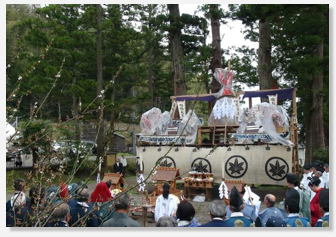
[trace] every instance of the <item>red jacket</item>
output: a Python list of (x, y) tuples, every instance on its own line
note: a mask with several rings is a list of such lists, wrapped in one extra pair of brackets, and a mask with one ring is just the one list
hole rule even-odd
[(316, 194), (312, 200), (311, 200), (310, 204), (311, 214), (312, 226), (314, 227), (318, 219), (322, 216), (319, 209), (319, 195), (322, 188), (319, 188), (316, 192)]

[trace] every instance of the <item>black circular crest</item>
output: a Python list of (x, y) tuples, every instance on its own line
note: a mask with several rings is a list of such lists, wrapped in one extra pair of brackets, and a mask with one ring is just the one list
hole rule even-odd
[[(176, 168), (176, 164), (173, 158), (168, 156), (166, 156), (160, 161), (160, 165), (158, 166), (163, 167)], [(156, 163), (161, 159), (160, 157)]]
[(196, 172), (212, 173), (211, 165), (209, 161), (206, 159), (202, 158), (198, 158), (194, 160), (191, 165), (191, 170), (198, 171)]
[(272, 158), (268, 159), (265, 165), (265, 171), (268, 176), (272, 179), (276, 181), (280, 181), (284, 179), (289, 171), (289, 166), (287, 162), (282, 158), (278, 157), (270, 157)]
[(231, 156), (226, 162), (224, 167), (226, 172), (230, 177), (235, 178), (239, 178), (244, 176), (248, 169), (248, 164), (245, 158), (241, 156)]

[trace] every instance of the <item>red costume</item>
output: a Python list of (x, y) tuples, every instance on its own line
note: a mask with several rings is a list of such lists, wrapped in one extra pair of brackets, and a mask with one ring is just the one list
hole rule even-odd
[(109, 189), (106, 183), (104, 182), (100, 182), (96, 187), (92, 194), (91, 195), (91, 202), (105, 202), (110, 200), (113, 199), (113, 198)]
[(318, 219), (320, 219), (322, 216), (319, 209), (319, 195), (322, 188), (319, 188), (316, 192), (316, 194), (312, 200), (311, 199), (310, 205), (311, 213), (311, 217), (312, 223), (311, 223), (313, 227), (315, 226)]

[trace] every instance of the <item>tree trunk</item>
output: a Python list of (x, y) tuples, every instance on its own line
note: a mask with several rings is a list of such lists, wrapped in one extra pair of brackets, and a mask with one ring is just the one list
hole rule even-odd
[(322, 66), (323, 56), (323, 49), (324, 45), (322, 41), (318, 46), (317, 44), (316, 57), (321, 61), (318, 73), (312, 76), (312, 103), (310, 111), (310, 116), (309, 114), (307, 118), (306, 131), (307, 131), (306, 136), (306, 156), (312, 163), (313, 159), (313, 152), (321, 148), (325, 148), (325, 142), (323, 118), (323, 70)]
[[(73, 115), (75, 118), (74, 122), (75, 124), (75, 136), (77, 141), (81, 140), (80, 139), (80, 134), (78, 118), (78, 107), (77, 98), (73, 93), (72, 97), (73, 103)], [(72, 84), (75, 85), (76, 85), (76, 69), (74, 66), (74, 74)]]
[[(97, 37), (96, 41), (97, 47), (97, 96), (101, 95), (102, 87), (102, 41), (101, 20), (101, 5), (97, 3), (96, 7), (97, 15), (96, 21), (97, 25)], [(98, 99), (100, 106), (98, 110), (97, 117), (97, 124), (98, 122), (97, 131), (97, 160), (98, 162), (100, 156), (102, 156), (104, 149), (104, 130), (103, 109), (102, 104), (103, 102), (102, 97), (98, 97)], [(102, 164), (105, 165), (107, 164)]]
[[(271, 51), (271, 33), (270, 24), (269, 22), (264, 20), (265, 19), (260, 19), (259, 24), (259, 38), (258, 61), (258, 72), (260, 80), (260, 90), (273, 89), (277, 88), (277, 81), (272, 78), (272, 74)], [(261, 100), (268, 102), (268, 99), (264, 100)]]
[[(151, 97), (148, 103), (149, 108), (150, 110), (153, 106), (154, 96), (153, 90), (153, 72), (152, 68), (153, 60), (153, 46), (152, 42), (147, 42), (149, 43), (148, 58), (147, 62), (148, 68), (148, 89), (150, 97)], [(150, 31), (152, 30), (152, 26), (151, 22), (152, 18), (152, 6), (153, 5), (149, 4), (149, 8), (148, 27)]]
[(179, 8), (178, 4), (167, 4), (170, 13), (169, 18), (171, 27), (169, 31), (170, 37), (171, 55), (172, 53), (173, 69), (174, 91), (174, 96), (186, 94), (185, 68), (184, 63), (184, 53), (181, 40), (181, 25)]
[[(218, 4), (211, 4), (210, 7), (211, 22), (212, 40), (212, 56), (211, 68), (214, 76), (215, 70), (217, 68), (222, 68), (221, 59), (222, 55), (221, 54), (221, 47), (220, 28), (220, 24), (219, 20), (220, 16), (219, 12), (219, 8)], [(212, 93), (220, 92), (221, 86), (219, 82), (213, 77), (212, 86)]]

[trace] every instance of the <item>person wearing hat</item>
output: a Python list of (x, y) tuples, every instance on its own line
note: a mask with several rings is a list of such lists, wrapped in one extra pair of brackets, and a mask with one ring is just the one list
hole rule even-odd
[(287, 227), (287, 225), (285, 221), (280, 217), (276, 216), (270, 216), (267, 221), (266, 223), (266, 227)]
[(319, 195), (322, 188), (320, 186), (321, 181), (320, 180), (318, 177), (313, 177), (308, 184), (312, 191), (315, 192), (315, 196), (313, 198), (310, 203), (311, 215), (312, 222), (312, 226), (316, 226), (315, 225), (317, 221), (321, 216), (321, 214), (319, 208)]
[(320, 191), (319, 200), (319, 206), (321, 215), (323, 215), (317, 222), (315, 226), (316, 227), (329, 227), (329, 189), (323, 189)]
[(311, 226), (308, 219), (304, 217), (300, 217), (299, 213), (300, 207), (299, 209), (300, 196), (298, 192), (294, 188), (290, 188), (286, 191), (285, 196), (285, 204), (286, 212), (288, 213), (288, 217), (284, 219), (288, 227), (311, 227)]
[(175, 195), (169, 193), (170, 186), (166, 181), (163, 186), (163, 192), (156, 200), (156, 202), (154, 216), (156, 222), (158, 221), (160, 217), (165, 216), (169, 216), (173, 217), (177, 214), (176, 213), (178, 207), (178, 203), (177, 200), (178, 200)]
[(313, 173), (311, 170), (310, 172), (311, 166), (310, 164), (307, 164), (303, 166), (303, 177), (300, 183), (300, 187), (310, 192), (310, 188), (309, 188), (308, 184), (310, 180), (309, 178), (311, 178)]
[(236, 187), (234, 186), (231, 190), (230, 196), (230, 200), (229, 204), (230, 210), (232, 213), (229, 219), (226, 219), (224, 225), (226, 227), (254, 227), (253, 219), (252, 221), (249, 217), (245, 217), (241, 211), (242, 211), (244, 207), (244, 203), (241, 196), (238, 191)]
[(258, 216), (255, 220), (255, 226), (258, 227), (265, 227), (268, 220), (271, 216), (281, 218), (282, 220), (286, 218), (287, 216), (286, 212), (285, 211), (275, 207), (274, 206), (276, 202), (276, 200), (275, 196), (271, 194), (267, 194), (264, 198), (264, 203), (267, 208), (259, 212)]
[(300, 209), (299, 213), (301, 217), (305, 217), (311, 222), (310, 200), (310, 192), (307, 191), (298, 187), (298, 181), (299, 179), (297, 174), (293, 173), (288, 173), (286, 176), (287, 183), (287, 187), (290, 188), (294, 188), (299, 193), (300, 197), (300, 203), (299, 205)]
[(318, 168), (316, 172), (315, 171), (314, 176), (319, 178), (321, 182), (319, 186), (323, 188), (325, 188), (326, 183), (324, 178), (323, 176), (323, 172), (325, 172), (320, 169), (322, 168)]
[(323, 175), (322, 175), (325, 181), (326, 185), (326, 189), (329, 189), (329, 164), (325, 163), (323, 167), (324, 169)]

